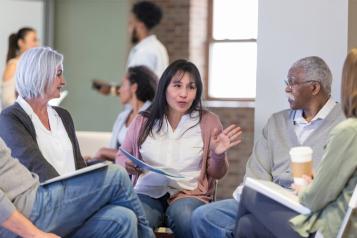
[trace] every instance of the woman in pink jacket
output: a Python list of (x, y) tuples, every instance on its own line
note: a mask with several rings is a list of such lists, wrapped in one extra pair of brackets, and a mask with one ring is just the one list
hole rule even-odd
[(229, 148), (239, 144), (241, 131), (239, 127), (232, 125), (223, 130), (219, 118), (209, 111), (202, 109), (201, 99), (203, 88), (199, 71), (195, 65), (185, 60), (177, 60), (167, 67), (160, 79), (156, 95), (152, 104), (148, 109), (136, 118), (130, 126), (123, 144), (122, 148), (150, 165), (167, 171), (171, 173), (180, 174), (184, 178), (174, 178), (147, 171), (141, 171), (120, 152), (116, 155), (116, 162), (125, 167), (128, 173), (132, 175), (135, 185), (135, 189), (141, 200), (149, 222), (153, 228), (160, 227), (166, 219), (168, 225), (174, 232), (176, 237), (191, 237), (191, 215), (194, 209), (212, 200), (215, 180), (224, 177), (228, 167), (226, 152)]

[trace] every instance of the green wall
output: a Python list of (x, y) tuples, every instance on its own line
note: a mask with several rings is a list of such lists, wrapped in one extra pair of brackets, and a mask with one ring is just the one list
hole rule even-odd
[(128, 15), (130, 8), (130, 2), (126, 0), (56, 0), (55, 5), (55, 21), (54, 46), (58, 51), (64, 55), (64, 74), (67, 84), (66, 89), (70, 92), (60, 105), (69, 110), (74, 120), (76, 130), (103, 131), (111, 131), (113, 124), (118, 113), (122, 108), (117, 97), (109, 96), (103, 96), (91, 89), (91, 82), (94, 78), (106, 80), (119, 83), (125, 72), (125, 68), (128, 51), (129, 50), (127, 25)]

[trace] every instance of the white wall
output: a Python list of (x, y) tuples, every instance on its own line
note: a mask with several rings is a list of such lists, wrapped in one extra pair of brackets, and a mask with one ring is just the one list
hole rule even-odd
[(348, 6), (348, 0), (259, 0), (258, 46), (257, 85), (256, 107), (255, 114), (255, 140), (259, 136), (264, 125), (271, 114), (289, 107), (284, 91), (285, 85), (283, 81), (286, 78), (287, 72), (292, 63), (299, 59), (307, 56), (316, 55), (322, 57), (330, 67), (334, 77), (332, 92), (333, 97), (338, 101), (340, 98), (340, 78), (343, 62), (347, 52)]
[(0, 0), (0, 77), (2, 77), (3, 72), (5, 64), (6, 57), (8, 46), (8, 38), (11, 33), (17, 32), (19, 28), (26, 26), (30, 26), (37, 30), (40, 41), (40, 44), (42, 44), (44, 37), (43, 38), (44, 26), (43, 22), (44, 18), (44, 4), (43, 0)]

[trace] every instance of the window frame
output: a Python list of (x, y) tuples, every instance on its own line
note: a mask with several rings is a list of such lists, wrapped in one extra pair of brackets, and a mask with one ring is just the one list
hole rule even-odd
[(209, 86), (210, 64), (210, 53), (211, 45), (215, 43), (240, 43), (255, 42), (257, 45), (257, 39), (253, 38), (249, 39), (234, 39), (230, 40), (226, 39), (222, 40), (215, 40), (213, 37), (213, 1), (215, 0), (208, 0), (207, 29), (207, 34), (206, 55), (206, 63), (205, 72), (204, 83), (205, 87), (204, 92), (205, 97), (204, 95), (205, 100), (218, 101), (234, 101), (251, 102), (255, 102), (256, 98), (257, 97), (251, 98), (227, 98), (215, 97), (209, 96)]

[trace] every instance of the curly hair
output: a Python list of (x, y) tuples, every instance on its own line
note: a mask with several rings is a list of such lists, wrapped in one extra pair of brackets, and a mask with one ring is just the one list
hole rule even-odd
[(162, 18), (162, 11), (160, 7), (153, 3), (148, 1), (141, 1), (133, 5), (132, 12), (136, 17), (139, 21), (143, 22), (148, 29), (150, 30), (154, 27), (159, 24)]

